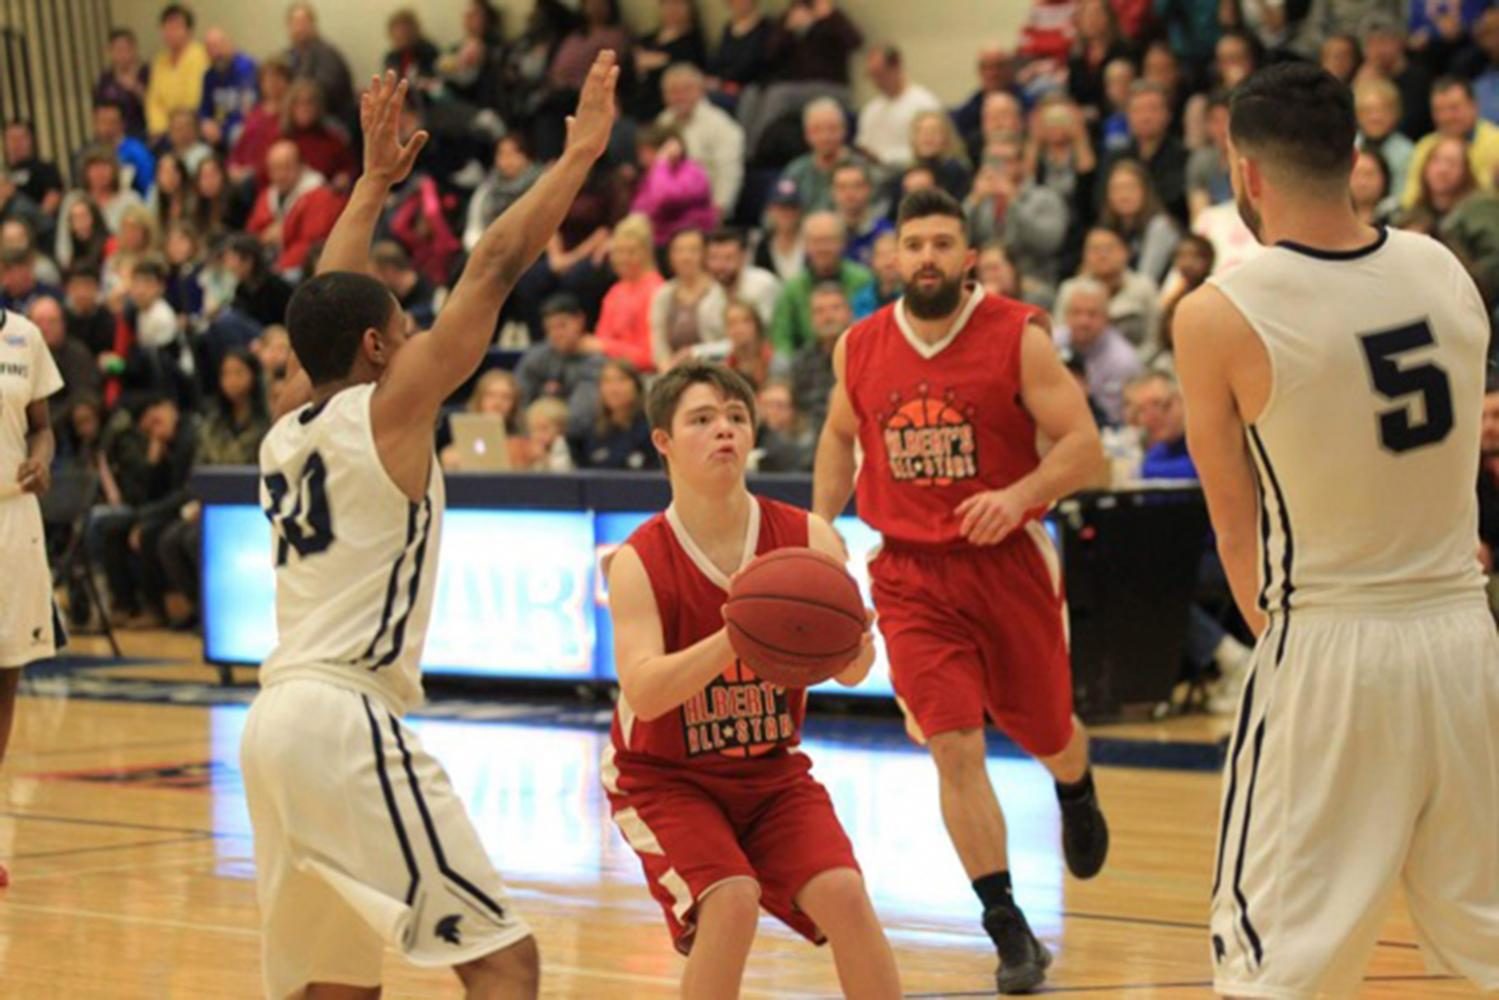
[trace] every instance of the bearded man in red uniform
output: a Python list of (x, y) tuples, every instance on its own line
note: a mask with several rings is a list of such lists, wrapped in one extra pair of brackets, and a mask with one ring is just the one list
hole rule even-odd
[[(1059, 359), (1044, 312), (965, 283), (975, 260), (959, 203), (938, 189), (908, 195), (898, 213), (898, 250), (904, 297), (848, 329), (834, 351), (838, 379), (815, 462), (814, 512), (826, 520), (842, 512), (856, 484), (859, 516), (884, 536), (870, 569), (878, 621), (889, 652), (893, 683), (912, 736), (927, 746), (938, 768), (942, 817), (984, 910), (983, 923), (999, 952), (998, 992), (1027, 992), (1042, 983), (1050, 958), (1012, 897), (1004, 817), (985, 768), (986, 718), (1049, 769), (1057, 784), (1067, 866), (1080, 879), (1098, 874), (1107, 853), (1108, 834), (1089, 770), (1087, 735), (1072, 712), (1070, 660), (1058, 556), (1038, 518), (1056, 501), (1094, 481), (1104, 464), (1099, 435), (1084, 395)], [(1051, 443), (1043, 458), (1037, 434)]]

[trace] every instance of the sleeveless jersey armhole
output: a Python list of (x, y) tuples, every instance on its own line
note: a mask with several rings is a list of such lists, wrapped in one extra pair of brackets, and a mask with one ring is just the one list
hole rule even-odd
[[(373, 407), (375, 393), (378, 389), (378, 383), (371, 383), (367, 392), (367, 397), (363, 404), (366, 419), (363, 421), (366, 444), (374, 466), (378, 469), (379, 477), (382, 483), (408, 504), (421, 504), (421, 500), (412, 500), (396, 482), (386, 466), (379, 450), (374, 430), (374, 418)], [(436, 459), (435, 453), (428, 458), (427, 486), (424, 493), (430, 493)]]
[(1265, 401), (1259, 413), (1251, 420), (1241, 417), (1246, 429), (1260, 424), (1271, 416), (1279, 397), (1280, 380), (1277, 365), (1277, 359), (1269, 338), (1265, 336), (1250, 315), (1243, 302), (1232, 288), (1230, 283), (1217, 281), (1208, 279), (1227, 299), (1253, 333), (1256, 340), (1264, 352), (1267, 359), (1269, 374), (1269, 384)]

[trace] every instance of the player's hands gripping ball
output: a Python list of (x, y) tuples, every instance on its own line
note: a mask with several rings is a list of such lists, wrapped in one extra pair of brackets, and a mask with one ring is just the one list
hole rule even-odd
[(869, 618), (856, 582), (839, 561), (812, 548), (778, 548), (754, 560), (733, 578), (724, 611), (730, 642), (739, 658), (765, 680), (787, 687), (810, 687), (836, 676), (865, 654), (870, 641)]

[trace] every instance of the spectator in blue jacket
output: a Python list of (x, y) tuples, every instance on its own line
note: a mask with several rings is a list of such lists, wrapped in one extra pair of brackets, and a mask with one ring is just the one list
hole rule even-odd
[(199, 114), (203, 139), (216, 148), (225, 149), (232, 145), (245, 116), (258, 102), (257, 65), (251, 57), (235, 48), (230, 38), (222, 29), (214, 27), (205, 32), (203, 41), (211, 62), (204, 76)]
[(1159, 371), (1149, 371), (1131, 380), (1124, 387), (1124, 415), (1127, 423), (1143, 433), (1147, 449), (1144, 456), (1140, 477), (1147, 480), (1195, 480), (1199, 478), (1187, 449), (1184, 406), (1180, 387), (1172, 375)]

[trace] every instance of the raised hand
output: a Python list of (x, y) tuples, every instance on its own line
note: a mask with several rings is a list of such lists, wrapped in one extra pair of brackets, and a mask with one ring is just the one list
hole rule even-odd
[(364, 136), (364, 173), (372, 178), (392, 186), (401, 183), (410, 173), (418, 155), (428, 140), (429, 134), (424, 130), (418, 131), (402, 144), (399, 136), (401, 112), (409, 89), (408, 80), (402, 79), (398, 83), (394, 71), (387, 71), (384, 75), (372, 77), (370, 87), (361, 95), (360, 118)]
[(567, 118), (567, 145), (569, 150), (576, 150), (594, 160), (601, 156), (607, 147), (616, 116), (615, 93), (620, 72), (616, 55), (612, 50), (604, 50), (597, 57), (582, 88), (575, 113)]

